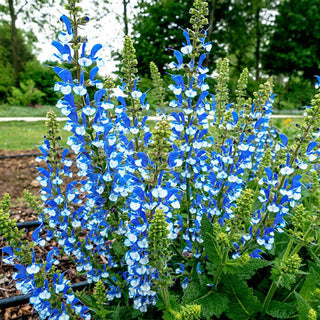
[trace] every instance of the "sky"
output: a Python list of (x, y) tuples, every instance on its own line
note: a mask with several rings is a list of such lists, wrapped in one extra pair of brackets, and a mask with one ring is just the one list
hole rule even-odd
[[(95, 21), (91, 19), (85, 29), (81, 31), (81, 35), (86, 35), (88, 39), (87, 49), (90, 49), (94, 44), (99, 43), (103, 44), (103, 48), (98, 54), (105, 60), (105, 67), (98, 72), (102, 75), (110, 74), (116, 70), (116, 63), (112, 61), (111, 54), (111, 50), (121, 50), (123, 45), (124, 32), (122, 23), (118, 19), (122, 17), (123, 8), (122, 3), (123, 0), (111, 0), (109, 6), (108, 4), (109, 13), (103, 10), (95, 10), (92, 4), (92, 0), (83, 0), (80, 4), (83, 9), (83, 13), (91, 17), (97, 14), (99, 18), (99, 23), (103, 26), (97, 29), (94, 27)], [(31, 28), (38, 38), (39, 41), (36, 45), (38, 55), (38, 59), (42, 62), (49, 59), (56, 49), (51, 46), (51, 41), (56, 40), (54, 34), (49, 30), (48, 26), (43, 26), (40, 30), (38, 26), (27, 25), (19, 18), (16, 25), (20, 28)], [(61, 29), (64, 25), (59, 22), (60, 15), (68, 13), (63, 8), (57, 6), (57, 7), (46, 9), (50, 14), (50, 19), (57, 27), (61, 26)], [(128, 15), (129, 19), (133, 19), (134, 5), (136, 4), (136, 0), (131, 0), (128, 6)], [(4, 0), (0, 0), (0, 5)], [(52, 37), (47, 37), (49, 33)]]

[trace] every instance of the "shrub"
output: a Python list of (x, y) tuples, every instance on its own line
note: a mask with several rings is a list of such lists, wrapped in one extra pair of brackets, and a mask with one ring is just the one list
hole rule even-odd
[[(59, 97), (57, 93), (52, 90), (56, 81), (59, 79), (54, 72), (53, 69), (52, 63), (48, 62), (41, 63), (37, 60), (33, 60), (26, 64), (25, 70), (21, 76), (21, 81), (26, 82), (30, 80), (34, 81), (34, 86), (39, 90), (44, 93), (36, 102), (43, 105), (55, 105), (57, 100)], [(48, 68), (48, 65), (52, 67)]]
[[(64, 129), (73, 133), (68, 142), (69, 148), (60, 152), (57, 124), (53, 113), (49, 114), (47, 138), (40, 148), (43, 154), (38, 160), (47, 162), (47, 169), (40, 168), (38, 179), (42, 187), (41, 198), (43, 205), (39, 215), (41, 226), (32, 233), (33, 243), (21, 243), (14, 227), (7, 237), (8, 244), (3, 250), (5, 263), (15, 264), (17, 271), (13, 277), (19, 290), (31, 294), (30, 301), (42, 319), (123, 319), (197, 319), (201, 318), (246, 319), (287, 319), (295, 316), (301, 319), (316, 319), (319, 308), (319, 171), (318, 163), (319, 149), (320, 93), (314, 97), (291, 145), (285, 135), (274, 130), (270, 124), (273, 99), (271, 78), (249, 99), (246, 93), (248, 71), (244, 70), (239, 79), (234, 100), (230, 102), (228, 59), (219, 59), (215, 88), (210, 89), (207, 83), (207, 69), (202, 64), (212, 45), (206, 42), (207, 2), (195, 0), (191, 11), (191, 27), (183, 30), (185, 41), (181, 49), (173, 51), (176, 60), (170, 63), (172, 83), (168, 86), (174, 97), (167, 103), (176, 110), (170, 117), (165, 114), (152, 131), (146, 124), (147, 117), (140, 114), (149, 107), (145, 93), (139, 89), (137, 62), (130, 37), (126, 37), (124, 42), (121, 84), (115, 87), (110, 78), (103, 82), (94, 78), (102, 61), (98, 56), (99, 44), (86, 53), (86, 37), (78, 37), (78, 25), (85, 24), (88, 17), (79, 17), (75, 0), (67, 7), (72, 18), (62, 15), (66, 30), (58, 35), (56, 58), (74, 65), (73, 71), (59, 67), (54, 68), (60, 79), (53, 88), (64, 95), (56, 105), (68, 119)], [(85, 278), (95, 287), (79, 293), (72, 290), (73, 273)], [(56, 241), (45, 258), (38, 257), (35, 248), (52, 240)], [(160, 103), (164, 93), (158, 72), (153, 64), (153, 76)], [(67, 156), (71, 149), (75, 154), (76, 175), (71, 170), (72, 160)], [(64, 256), (71, 261), (65, 272), (59, 267)]]
[(7, 98), (10, 105), (27, 106), (33, 106), (39, 103), (40, 100), (45, 94), (37, 88), (35, 87), (35, 83), (30, 79), (25, 82), (20, 82), (20, 88), (14, 87), (11, 88), (11, 96)]

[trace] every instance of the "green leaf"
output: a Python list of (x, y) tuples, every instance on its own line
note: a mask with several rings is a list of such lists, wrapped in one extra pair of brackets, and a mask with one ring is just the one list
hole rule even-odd
[(249, 279), (255, 274), (257, 270), (268, 266), (271, 265), (271, 262), (263, 259), (259, 259), (253, 258), (244, 263), (245, 264), (235, 263), (229, 264), (224, 266), (223, 269), (224, 273), (235, 274), (237, 274), (241, 276), (241, 278), (245, 279)]
[(268, 308), (267, 313), (269, 315), (277, 319), (287, 319), (296, 313), (297, 309), (297, 303), (296, 301), (288, 303), (272, 300)]
[(253, 318), (254, 314), (255, 314), (261, 310), (261, 304), (257, 297), (254, 294), (253, 289), (248, 286), (247, 282), (242, 279), (238, 276), (230, 275), (225, 281), (224, 285), (225, 289), (229, 296), (230, 300), (229, 306), (225, 313), (230, 319), (240, 320), (245, 319)]
[(310, 267), (309, 270), (309, 274), (307, 275), (302, 287), (300, 291), (299, 292), (300, 296), (307, 300), (309, 299), (316, 288), (320, 281), (320, 276), (319, 269), (317, 270), (313, 267), (311, 262), (309, 260), (309, 263), (308, 263)]
[(296, 298), (298, 303), (298, 310), (299, 320), (304, 320), (308, 319), (308, 315), (311, 308), (305, 299), (300, 295), (296, 292), (294, 292)]
[(208, 293), (208, 289), (205, 287), (197, 283), (196, 283), (193, 282), (188, 285), (187, 289), (184, 290), (184, 294), (182, 299), (182, 303), (185, 305), (189, 304), (194, 302), (194, 300), (198, 299)]
[(211, 319), (214, 314), (218, 319), (221, 315), (221, 314), (227, 310), (229, 303), (229, 298), (224, 294), (216, 292), (212, 292), (212, 293), (206, 296), (195, 301), (196, 304), (201, 304), (202, 316), (206, 318), (207, 319)]
[(210, 261), (215, 263), (220, 262), (221, 258), (219, 253), (217, 244), (214, 240), (213, 233), (213, 227), (208, 218), (205, 214), (202, 219), (201, 226), (201, 235), (203, 240), (204, 248), (205, 246), (205, 251), (208, 256)]

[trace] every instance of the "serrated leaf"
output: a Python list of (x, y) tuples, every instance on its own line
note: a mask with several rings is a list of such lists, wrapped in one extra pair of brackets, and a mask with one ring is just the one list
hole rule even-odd
[(271, 265), (271, 262), (263, 259), (259, 259), (253, 258), (249, 260), (244, 264), (235, 264), (237, 263), (226, 265), (224, 266), (223, 270), (225, 273), (242, 275), (241, 276), (241, 278), (245, 279), (249, 279), (255, 274), (257, 270), (268, 266)]
[(230, 275), (226, 280), (224, 284), (226, 290), (229, 295), (230, 301), (229, 306), (225, 313), (230, 319), (239, 320), (253, 318), (253, 315), (261, 310), (261, 304), (257, 297), (255, 296), (252, 288), (250, 288), (246, 282), (238, 276)]
[(294, 292), (296, 298), (298, 303), (298, 312), (299, 320), (304, 320), (308, 318), (308, 315), (311, 308), (305, 299), (302, 297), (296, 292)]
[(164, 320), (173, 320), (176, 318), (171, 314), (173, 313), (171, 313), (167, 310), (166, 309), (163, 313), (162, 318)]
[(200, 284), (194, 283), (193, 282), (188, 285), (187, 289), (184, 290), (184, 294), (182, 299), (182, 303), (186, 305), (191, 303), (195, 301), (194, 300), (198, 299), (208, 293), (208, 289)]
[(206, 265), (206, 269), (207, 273), (214, 276), (216, 272), (217, 268), (217, 266), (213, 263), (207, 262)]
[(216, 263), (221, 260), (216, 242), (214, 241), (213, 232), (213, 227), (209, 220), (207, 216), (204, 215), (202, 219), (201, 226), (201, 234), (203, 241), (203, 242), (205, 249), (205, 253), (207, 254), (210, 261)]
[(287, 319), (296, 313), (297, 309), (297, 304), (294, 300), (294, 302), (286, 303), (278, 301), (272, 300), (268, 308), (267, 313), (269, 315), (277, 319)]
[(311, 263), (309, 260), (309, 274), (307, 275), (303, 285), (300, 291), (299, 292), (300, 296), (306, 300), (308, 300), (316, 288), (320, 281), (320, 275), (319, 270), (317, 271), (312, 265), (311, 267)]
[(208, 295), (203, 298), (198, 299), (198, 300), (194, 302), (201, 305), (202, 315), (203, 317), (207, 319), (211, 319), (214, 314), (218, 319), (221, 315), (221, 314), (227, 310), (229, 303), (229, 298), (225, 295), (221, 293), (216, 292), (212, 292), (214, 293)]

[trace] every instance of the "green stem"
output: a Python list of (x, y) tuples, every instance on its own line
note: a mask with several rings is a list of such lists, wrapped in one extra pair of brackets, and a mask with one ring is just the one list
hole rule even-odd
[(161, 296), (163, 300), (166, 307), (166, 310), (170, 312), (173, 316), (176, 316), (177, 314), (177, 312), (173, 310), (171, 306), (169, 294), (168, 289), (166, 286), (162, 285), (160, 285), (160, 290)]
[(227, 257), (228, 257), (228, 253), (229, 251), (227, 247), (224, 252), (219, 266), (217, 271), (216, 271), (213, 283), (213, 289), (215, 289), (219, 283), (220, 277), (222, 273), (223, 268), (226, 263)]
[[(273, 280), (266, 297), (263, 303), (261, 314), (261, 319), (263, 319), (265, 315), (271, 301), (275, 293), (278, 286), (276, 281), (274, 280)], [(282, 262), (286, 261), (289, 255), (292, 248), (293, 244), (294, 243), (292, 239), (290, 239), (285, 252), (282, 258)], [(297, 245), (291, 253), (293, 253), (300, 245), (301, 244)], [(301, 246), (299, 249), (300, 250)]]
[(264, 319), (264, 317), (271, 301), (274, 295), (277, 288), (277, 285), (276, 281), (273, 281), (270, 287), (267, 295), (264, 301), (262, 308), (261, 315), (261, 319)]
[[(187, 183), (186, 189), (187, 187), (186, 194), (187, 202), (188, 218), (188, 225), (190, 229), (192, 226), (192, 215), (190, 211), (191, 202), (190, 189), (190, 179), (188, 178), (186, 178), (186, 185)], [(188, 167), (188, 164), (187, 165)]]

